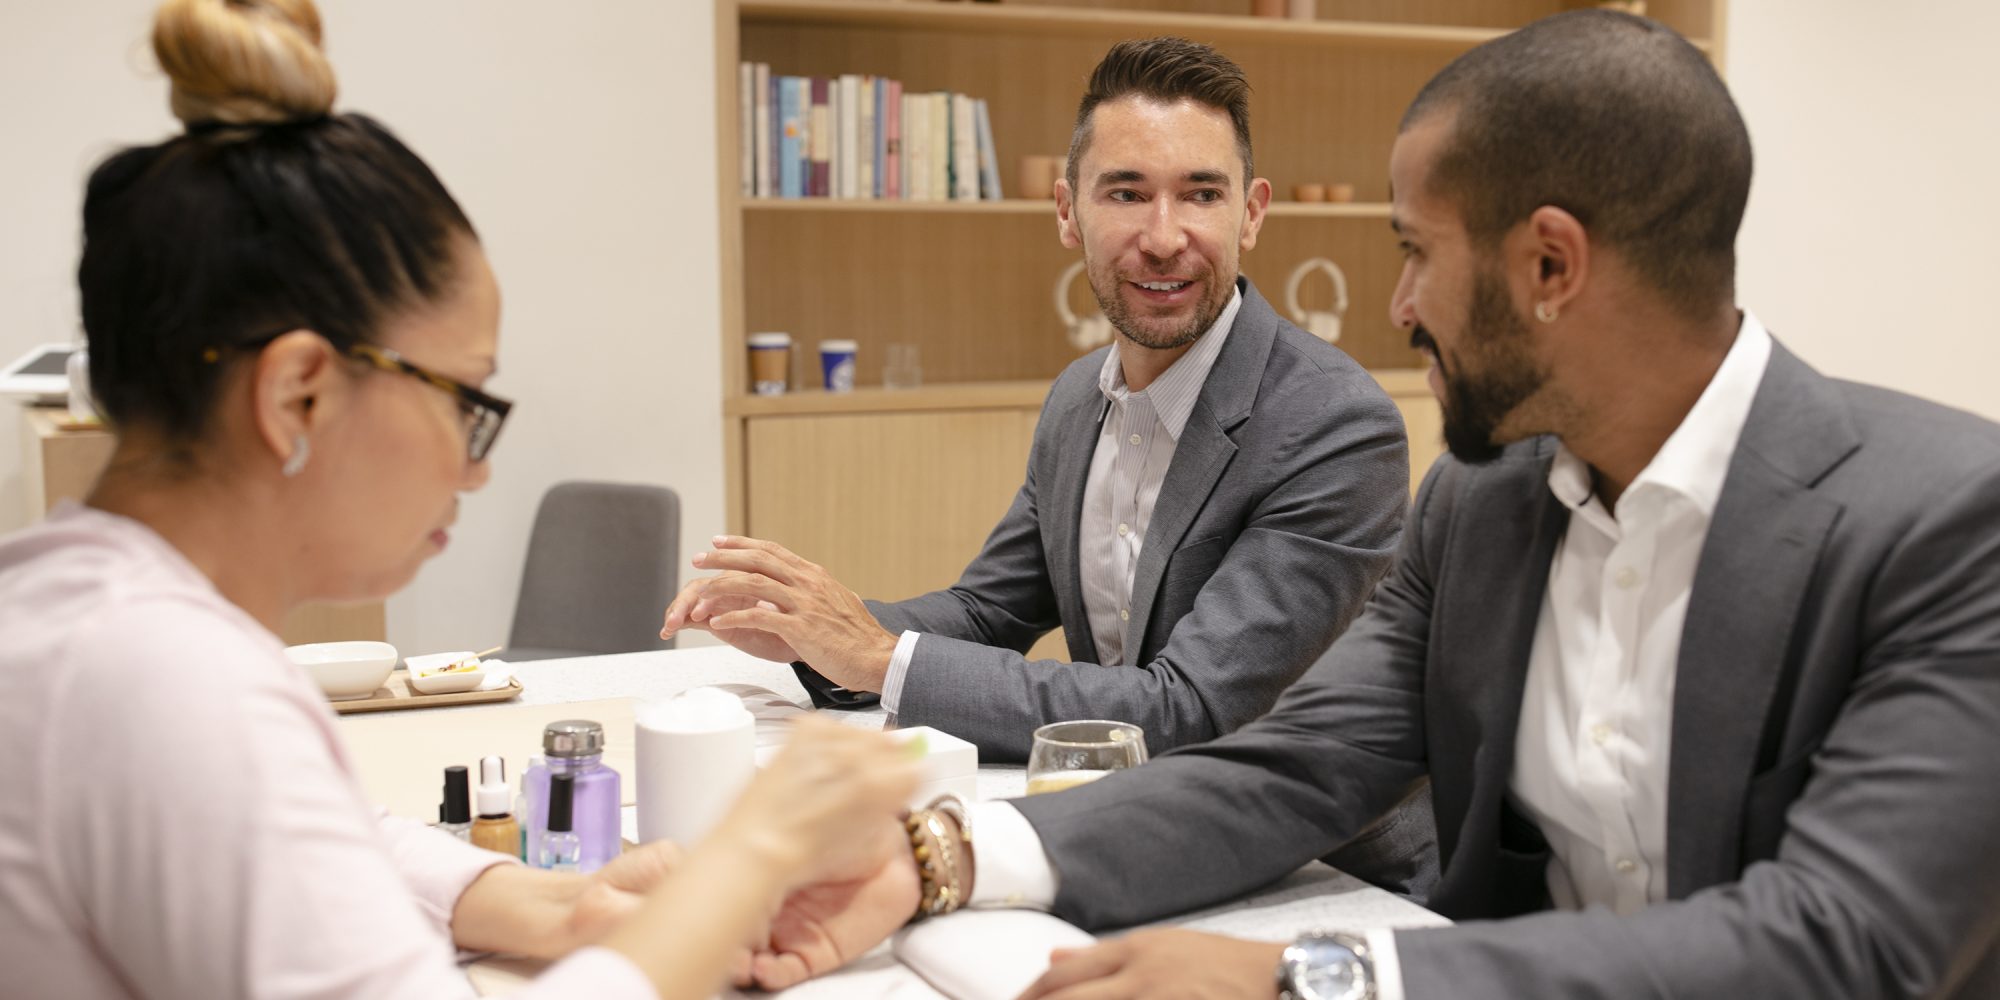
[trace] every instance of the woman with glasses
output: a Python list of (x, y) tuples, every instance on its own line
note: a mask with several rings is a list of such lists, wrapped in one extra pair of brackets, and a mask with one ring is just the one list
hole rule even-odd
[[(893, 818), (915, 783), (914, 765), (882, 736), (812, 726), (756, 781), (714, 835), (679, 858), (665, 845), (639, 850), (588, 876), (530, 870), (416, 823), (385, 817), (363, 800), (326, 702), (272, 634), (288, 610), (304, 602), (380, 599), (446, 546), (460, 494), (478, 489), (510, 404), (480, 388), (496, 371), (500, 294), (472, 225), (427, 165), (374, 120), (331, 111), (335, 88), (311, 0), (167, 0), (152, 37), (186, 133), (109, 157), (88, 180), (79, 282), (95, 398), (117, 431), (116, 454), (88, 499), (0, 545), (0, 962), (7, 996), (431, 998), (472, 995), (453, 952), (491, 949), (558, 960), (523, 996), (709, 997), (727, 976), (780, 986), (799, 962), (762, 930), (787, 890), (877, 868), (900, 840)], [(840, 944), (792, 925), (801, 948)]]

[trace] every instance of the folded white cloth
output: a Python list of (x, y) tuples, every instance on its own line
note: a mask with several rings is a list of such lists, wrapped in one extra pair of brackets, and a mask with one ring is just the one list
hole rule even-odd
[(1051, 949), (1086, 947), (1096, 942), (1093, 936), (1058, 918), (1042, 912), (1023, 910), (962, 910), (948, 916), (920, 922), (898, 933), (893, 954), (934, 988), (953, 1000), (1013, 1000), (1048, 969)]

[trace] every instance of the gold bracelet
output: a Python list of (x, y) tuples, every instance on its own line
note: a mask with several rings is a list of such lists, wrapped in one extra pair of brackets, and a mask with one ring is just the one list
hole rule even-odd
[[(970, 862), (969, 825), (965, 822), (963, 806), (954, 798), (945, 798), (908, 815), (904, 821), (921, 882), (920, 903), (911, 920), (944, 915), (962, 907), (969, 898), (967, 887), (962, 884), (957, 855), (962, 849)], [(954, 838), (944, 827), (943, 819), (947, 815), (958, 825), (959, 835)]]

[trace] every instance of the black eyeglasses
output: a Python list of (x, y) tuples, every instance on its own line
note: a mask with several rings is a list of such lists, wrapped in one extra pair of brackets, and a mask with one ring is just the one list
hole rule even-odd
[(512, 407), (512, 403), (446, 376), (431, 371), (409, 361), (393, 350), (358, 342), (346, 350), (347, 356), (366, 362), (383, 371), (412, 376), (452, 396), (466, 416), (468, 427), (468, 460), (475, 464), (486, 459)]

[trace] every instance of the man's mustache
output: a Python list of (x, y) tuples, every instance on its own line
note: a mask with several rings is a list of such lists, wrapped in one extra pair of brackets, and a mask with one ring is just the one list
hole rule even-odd
[(1417, 325), (1412, 330), (1409, 343), (1412, 348), (1429, 352), (1433, 357), (1439, 354), (1435, 341), (1423, 326)]

